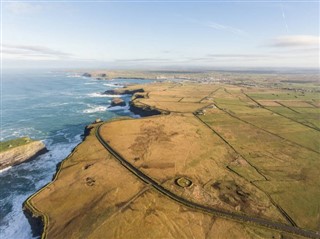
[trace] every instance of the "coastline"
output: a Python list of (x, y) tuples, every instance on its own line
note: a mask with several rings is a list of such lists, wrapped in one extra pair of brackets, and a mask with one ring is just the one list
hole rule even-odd
[[(99, 97), (101, 92), (128, 84), (136, 84), (147, 83), (150, 81), (128, 80), (116, 80), (107, 85), (108, 81), (100, 81), (82, 78), (63, 72), (43, 72), (43, 74), (38, 74), (38, 70), (27, 76), (30, 78), (30, 87), (39, 90), (39, 94), (33, 94), (32, 91), (25, 91), (25, 85), (22, 83), (25, 75), (18, 77), (14, 71), (10, 76), (20, 87), (11, 88), (6, 85), (6, 88), (11, 90), (5, 93), (6, 105), (9, 108), (19, 104), (22, 108), (15, 107), (10, 110), (4, 122), (6, 123), (3, 129), (3, 133), (8, 138), (13, 138), (28, 135), (35, 139), (43, 139), (49, 151), (49, 152), (39, 156), (34, 160), (18, 165), (6, 170), (0, 174), (3, 200), (2, 209), (3, 219), (0, 225), (1, 235), (7, 238), (32, 238), (31, 229), (27, 219), (23, 214), (22, 205), (27, 198), (46, 184), (51, 181), (57, 171), (56, 166), (70, 154), (74, 147), (81, 142), (84, 128), (96, 118), (102, 118), (106, 120), (110, 118), (123, 117), (129, 115), (134, 117), (133, 113), (129, 112), (128, 102), (131, 97), (124, 96), (126, 103), (126, 107), (106, 109), (109, 102), (112, 97), (108, 96)], [(25, 95), (27, 100), (19, 97), (21, 92)], [(36, 83), (42, 81), (44, 84), (37, 85)], [(46, 93), (46, 97), (42, 97), (42, 93)], [(16, 100), (10, 101), (13, 96)], [(65, 114), (65, 118), (60, 116)]]
[[(33, 205), (31, 201), (36, 195), (40, 193), (57, 180), (58, 177), (62, 169), (64, 164), (73, 154), (77, 149), (86, 139), (90, 134), (92, 130), (96, 130), (96, 126), (97, 127), (105, 122), (104, 121), (97, 123), (93, 122), (85, 127), (82, 140), (71, 152), (68, 156), (56, 165), (56, 172), (53, 176), (52, 180), (41, 188), (41, 189), (36, 192), (28, 197), (23, 204), (23, 211), (29, 222), (33, 235), (41, 235), (41, 239), (45, 239), (47, 232), (47, 228), (49, 221), (49, 217), (44, 213), (40, 211)], [(135, 114), (142, 116), (140, 117), (145, 117), (162, 114), (163, 112), (157, 110), (138, 106), (134, 104), (133, 100), (134, 95), (136, 91), (131, 92), (131, 99), (129, 103), (130, 105), (129, 110)], [(115, 90), (111, 90), (115, 94), (126, 95), (130, 94), (127, 89), (117, 88)], [(113, 121), (117, 121), (128, 117), (123, 117), (119, 116), (119, 117), (105, 121), (106, 122)], [(139, 89), (137, 92), (142, 92)]]
[(44, 213), (38, 210), (31, 202), (31, 201), (36, 195), (40, 193), (44, 190), (49, 186), (58, 178), (59, 174), (63, 167), (63, 164), (70, 158), (80, 145), (84, 142), (86, 138), (90, 133), (93, 128), (89, 125), (85, 127), (82, 141), (74, 148), (68, 156), (56, 165), (56, 172), (53, 176), (52, 180), (41, 188), (41, 189), (36, 192), (28, 197), (23, 204), (23, 210), (31, 226), (32, 232), (35, 235), (39, 235), (39, 233), (41, 234), (41, 238), (46, 238), (46, 229), (49, 222), (49, 217)]

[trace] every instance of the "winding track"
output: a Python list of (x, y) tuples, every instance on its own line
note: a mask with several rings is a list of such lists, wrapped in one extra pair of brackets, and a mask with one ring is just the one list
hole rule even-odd
[(108, 122), (99, 125), (95, 133), (96, 136), (100, 143), (108, 150), (110, 154), (114, 156), (123, 166), (140, 179), (147, 184), (151, 186), (157, 191), (161, 193), (171, 199), (187, 207), (201, 211), (210, 214), (224, 218), (231, 219), (235, 221), (243, 222), (252, 224), (275, 230), (282, 232), (292, 233), (293, 234), (311, 238), (320, 238), (319, 232), (315, 232), (310, 230), (306, 230), (301, 228), (288, 225), (265, 219), (261, 218), (257, 218), (253, 217), (243, 214), (236, 213), (214, 208), (204, 206), (200, 204), (186, 200), (186, 199), (179, 196), (166, 189), (154, 180), (145, 174), (126, 160), (107, 143), (103, 138), (100, 133), (101, 127)]

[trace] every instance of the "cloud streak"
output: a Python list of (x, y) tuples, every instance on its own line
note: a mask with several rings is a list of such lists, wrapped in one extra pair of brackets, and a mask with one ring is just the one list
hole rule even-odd
[(226, 25), (224, 25), (214, 22), (210, 22), (206, 24), (207, 27), (217, 30), (228, 32), (238, 35), (242, 35), (246, 33), (243, 30)]
[(319, 36), (309, 35), (289, 35), (287, 36), (283, 36), (277, 37), (271, 40), (272, 41), (268, 44), (266, 45), (273, 47), (319, 47), (319, 40), (320, 40)]
[(238, 35), (244, 35), (247, 33), (241, 29), (237, 28), (227, 25), (215, 22), (210, 21), (210, 22), (201, 21), (196, 19), (188, 18), (186, 18), (187, 21), (192, 23), (196, 23), (196, 24), (204, 26), (215, 30), (222, 31)]
[(17, 45), (4, 44), (2, 46), (2, 53), (6, 56), (7, 56), (15, 58), (32, 59), (41, 60), (51, 60), (68, 59), (74, 57), (72, 54), (60, 51), (46, 47), (40, 46)]
[(282, 1), (281, 4), (282, 16), (286, 29), (287, 34), (289, 31), (287, 23), (285, 14), (283, 6), (283, 5)]
[[(254, 62), (266, 60), (269, 60), (275, 57), (275, 55), (269, 54), (209, 54), (205, 56), (197, 58), (192, 57), (188, 58), (188, 61), (201, 62), (205, 63), (206, 62), (223, 62), (227, 63), (236, 62)], [(276, 57), (279, 58), (279, 56)]]
[(125, 62), (140, 62), (145, 63), (156, 62), (158, 63), (163, 62), (167, 62), (173, 60), (171, 59), (165, 58), (167, 59), (161, 58), (136, 58), (134, 59), (119, 59), (114, 61), (116, 62), (120, 62), (118, 63)]
[(164, 59), (165, 58), (145, 58), (127, 59), (123, 59), (115, 60), (114, 63), (125, 64), (133, 64), (131, 63), (140, 64), (165, 64), (163, 63), (172, 64), (183, 64), (189, 65), (194, 63), (198, 65), (211, 63), (213, 64), (217, 63), (232, 64), (242, 64), (246, 62), (253, 63), (280, 62), (280, 61), (297, 58), (312, 58), (316, 57), (316, 52), (294, 51), (286, 51), (284, 52), (280, 51), (275, 52), (254, 53), (222, 54), (207, 54), (203, 56), (196, 57), (192, 56), (176, 57)]

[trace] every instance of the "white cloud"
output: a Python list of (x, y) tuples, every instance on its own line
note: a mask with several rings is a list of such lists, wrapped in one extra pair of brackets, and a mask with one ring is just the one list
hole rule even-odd
[(43, 8), (41, 5), (32, 3), (22, 2), (10, 2), (12, 3), (7, 3), (6, 8), (9, 11), (14, 14), (21, 15), (19, 14), (33, 13), (41, 11)]
[(282, 36), (272, 39), (268, 46), (277, 47), (315, 47), (315, 46), (319, 47), (319, 44), (320, 40), (319, 36), (309, 35), (293, 35), (289, 36)]

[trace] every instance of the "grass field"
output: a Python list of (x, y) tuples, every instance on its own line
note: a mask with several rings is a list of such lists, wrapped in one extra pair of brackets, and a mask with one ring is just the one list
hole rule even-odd
[[(248, 88), (219, 84), (175, 83), (156, 83), (143, 86), (145, 92), (132, 102), (137, 106), (148, 106), (169, 111), (170, 115), (162, 115), (136, 119), (112, 120), (101, 127), (101, 134), (106, 142), (124, 158), (145, 174), (167, 189), (179, 196), (202, 205), (288, 224), (294, 224), (301, 228), (319, 231), (320, 220), (319, 201), (320, 196), (319, 173), (320, 169), (319, 154), (319, 109), (315, 103), (317, 94), (288, 91)], [(151, 189), (122, 166), (104, 149), (95, 136), (93, 128), (90, 134), (62, 164), (55, 180), (30, 199), (30, 203), (48, 218), (47, 238), (257, 238), (300, 238), (289, 234), (221, 218), (187, 208)]]
[(7, 141), (0, 142), (0, 152), (3, 152), (10, 149), (20, 146), (25, 145), (34, 141), (28, 137), (22, 137), (20, 138), (19, 138)]

